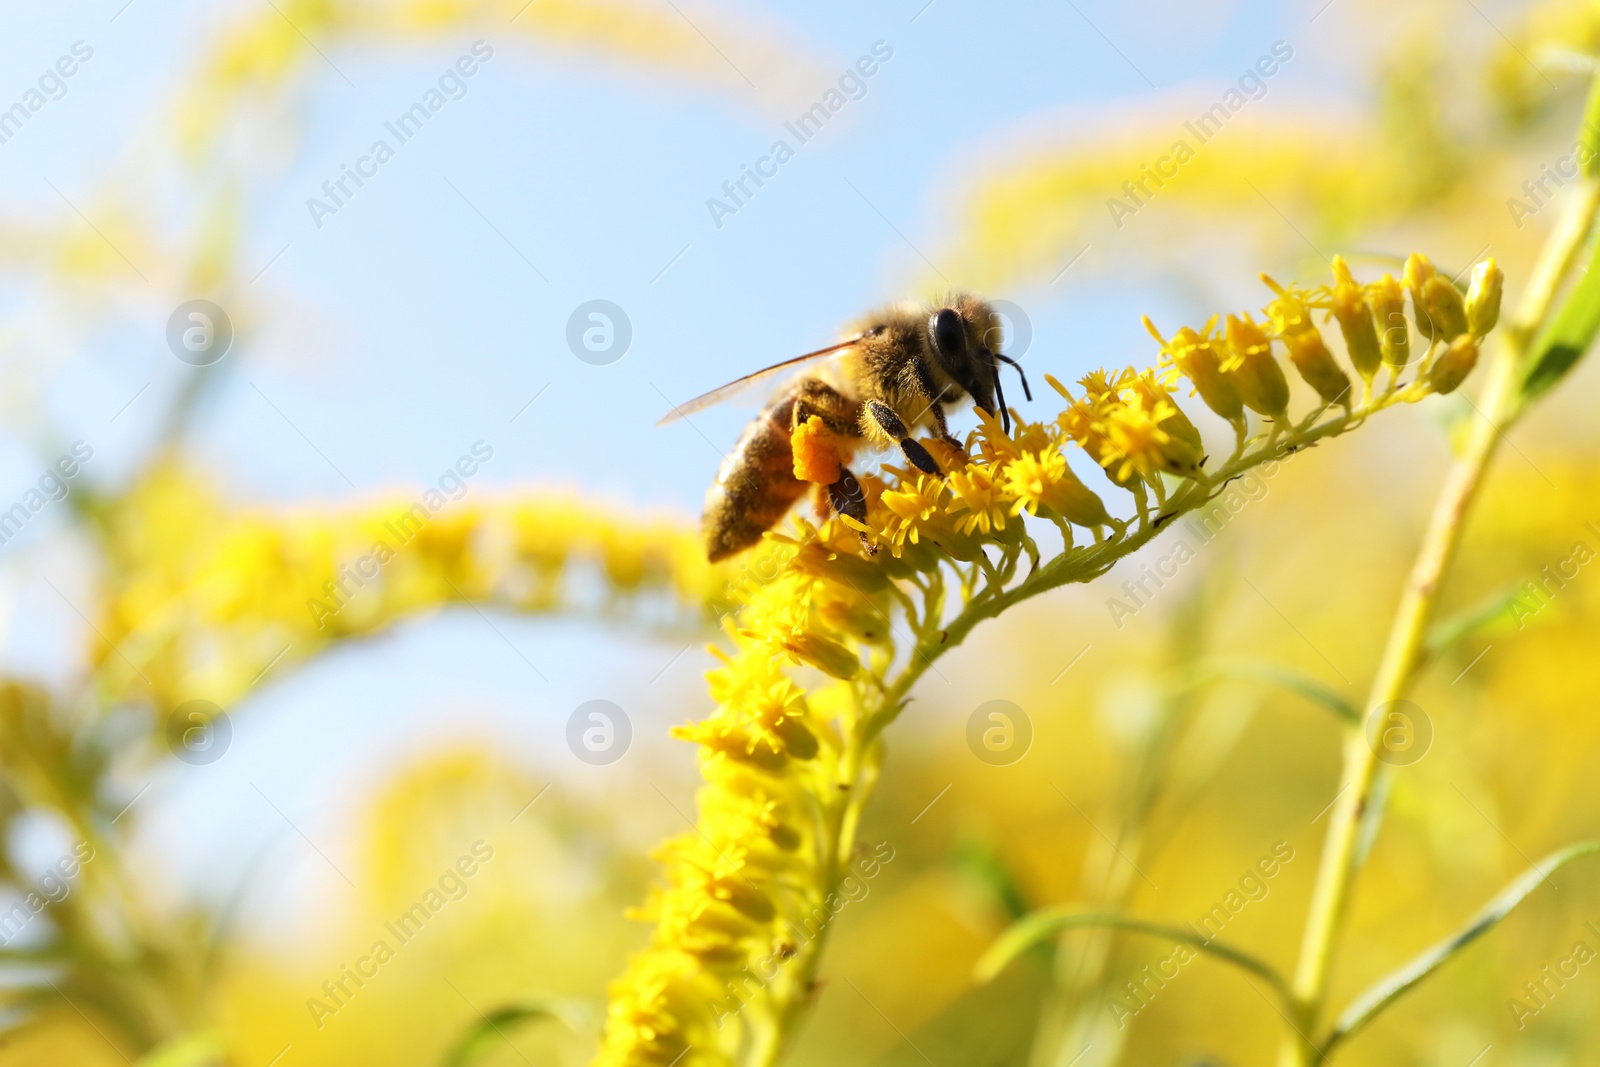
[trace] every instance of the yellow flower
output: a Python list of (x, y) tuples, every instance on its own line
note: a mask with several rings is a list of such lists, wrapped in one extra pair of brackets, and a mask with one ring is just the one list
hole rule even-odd
[(1237, 388), (1222, 370), (1225, 355), (1216, 339), (1211, 336), (1218, 319), (1214, 316), (1199, 333), (1186, 326), (1179, 329), (1170, 342), (1163, 338), (1147, 315), (1143, 320), (1146, 328), (1162, 347), (1163, 365), (1190, 380), (1193, 390), (1212, 411), (1231, 422), (1238, 422), (1243, 416), (1243, 403)]
[(1464, 306), (1472, 335), (1480, 338), (1486, 336), (1498, 323), (1502, 299), (1504, 277), (1494, 258), (1490, 257), (1474, 267)]
[(1414, 252), (1407, 258), (1401, 279), (1411, 296), (1418, 331), (1425, 340), (1432, 341), (1435, 335), (1435, 323), (1431, 320), (1424, 290), (1427, 283), (1438, 278), (1436, 269), (1426, 255)]
[(1244, 404), (1261, 415), (1278, 420), (1285, 418), (1289, 397), (1287, 382), (1281, 367), (1272, 356), (1270, 338), (1247, 313), (1241, 316), (1229, 315), (1226, 320), (1225, 337), (1228, 355), (1221, 368), (1239, 391)]
[(907, 543), (917, 545), (924, 529), (944, 511), (946, 491), (939, 479), (925, 475), (918, 475), (910, 484), (902, 482), (898, 489), (883, 492), (880, 498), (881, 505), (892, 515), (883, 531), (884, 540), (895, 549)]
[(1382, 364), (1382, 355), (1372, 308), (1362, 287), (1357, 283), (1343, 258), (1336, 255), (1332, 261), (1337, 281), (1331, 292), (1331, 310), (1339, 325), (1351, 363), (1363, 380), (1370, 384)]
[(1168, 411), (1161, 427), (1186, 449), (1182, 454), (1174, 454), (1170, 459), (1176, 467), (1184, 468), (1198, 465), (1205, 455), (1202, 436), (1198, 428), (1178, 406), (1153, 369), (1148, 369), (1137, 374), (1130, 374), (1125, 380), (1127, 390), (1141, 398), (1145, 407), (1152, 410), (1159, 408)]
[[(1067, 400), (1067, 405), (1057, 418), (1057, 422), (1066, 436), (1077, 443), (1107, 474), (1118, 485), (1128, 489), (1135, 476), (1131, 473), (1122, 473), (1124, 456), (1107, 437), (1104, 430), (1104, 421), (1090, 395), (1078, 401), (1055, 377), (1046, 374), (1046, 381)], [(1091, 379), (1097, 386), (1103, 381), (1103, 377)]]
[(1054, 447), (1041, 452), (1026, 452), (1006, 465), (1004, 473), (1007, 493), (1015, 499), (1013, 514), (1019, 514), (1025, 509), (1031, 514), (1038, 514), (1041, 508), (1053, 512), (1078, 525), (1091, 528), (1108, 524), (1111, 520), (1100, 498), (1085, 486), (1071, 470), (1064, 456)]
[(966, 513), (956, 521), (956, 527), (961, 533), (991, 535), (1005, 530), (1010, 501), (996, 479), (1001, 465), (992, 463), (984, 465), (973, 465), (962, 471), (953, 472), (948, 480), (955, 497), (946, 508), (946, 514)]
[(990, 463), (1003, 462), (1015, 457), (1021, 451), (1017, 442), (1005, 432), (998, 417), (983, 411), (975, 409), (980, 426), (976, 432), (981, 456)]
[(1404, 295), (1400, 284), (1388, 273), (1367, 287), (1368, 299), (1377, 323), (1383, 360), (1396, 376), (1410, 363), (1409, 325), (1404, 310)]
[(1477, 363), (1479, 352), (1478, 340), (1470, 334), (1462, 334), (1454, 339), (1428, 370), (1428, 382), (1435, 392), (1445, 394), (1455, 391), (1462, 383)]
[(1174, 436), (1164, 426), (1177, 409), (1165, 400), (1151, 406), (1143, 396), (1135, 395), (1130, 402), (1109, 406), (1104, 414), (1105, 434), (1118, 477), (1126, 478), (1136, 473), (1148, 480), (1154, 480), (1161, 471), (1192, 477), (1197, 474), (1202, 454), (1190, 443)]
[(1350, 379), (1335, 360), (1314, 323), (1307, 305), (1308, 297), (1293, 287), (1286, 289), (1265, 274), (1261, 279), (1279, 295), (1265, 310), (1276, 334), (1285, 343), (1290, 359), (1303, 379), (1316, 391), (1325, 404), (1342, 403), (1349, 407), (1353, 405)]

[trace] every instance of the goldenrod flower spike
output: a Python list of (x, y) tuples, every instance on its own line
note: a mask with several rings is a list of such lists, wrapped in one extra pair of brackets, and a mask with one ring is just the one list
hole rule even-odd
[[(1170, 520), (1208, 504), (1224, 483), (1292, 450), (1342, 434), (1387, 407), (1458, 388), (1478, 357), (1476, 333), (1457, 335), (1421, 380), (1354, 401), (1349, 380), (1312, 320), (1313, 309), (1334, 311), (1364, 381), (1397, 349), (1375, 339), (1373, 313), (1400, 290), (1391, 278), (1363, 291), (1339, 260), (1330, 300), (1268, 281), (1277, 296), (1267, 309), (1271, 335), (1247, 315), (1228, 317), (1224, 344), (1213, 341), (1214, 318), (1202, 332), (1184, 328), (1162, 343), (1163, 368), (1097, 370), (1082, 377), (1077, 395), (1047, 374), (1065, 404), (1052, 422), (1019, 422), (1008, 435), (993, 416), (980, 412), (975, 456), (939, 443), (942, 477), (888, 467), (883, 478), (864, 473), (865, 522), (845, 516), (766, 538), (767, 580), (738, 590), (742, 604), (708, 682), (714, 713), (673, 733), (699, 746), (703, 777), (697, 826), (660, 851), (666, 877), (641, 914), (655, 925), (648, 944), (614, 985), (599, 1065), (612, 1067), (730, 1067), (735, 1063), (775, 1064), (817, 992), (821, 954), (845, 877), (893, 858), (892, 849), (856, 841), (861, 812), (884, 752), (877, 737), (904, 708), (919, 675), (981, 622), (1012, 604), (1067, 583), (1088, 581), (1157, 536)], [(1238, 448), (1225, 462), (1208, 462), (1203, 432), (1170, 394), (1162, 372), (1186, 375), (1209, 406), (1237, 427)], [(817, 481), (832, 475), (838, 458), (821, 423), (812, 419), (794, 431), (796, 475)], [(1322, 403), (1299, 425), (1289, 421), (1289, 383), (1271, 348), (1276, 335)], [(1071, 470), (1066, 449), (1080, 447), (1106, 474), (1105, 488), (1128, 490), (1110, 505)], [(1481, 269), (1466, 322), (1492, 323), (1499, 282), (1492, 267)], [(1274, 421), (1267, 441), (1247, 439), (1245, 407)], [(1042, 519), (1055, 527), (1062, 548), (1048, 559), (1035, 540)], [(1096, 544), (1077, 547), (1073, 526), (1092, 529)], [(864, 555), (858, 534), (888, 550)]]
[(113, 693), (152, 686), (158, 706), (172, 709), (200, 692), (225, 707), (241, 697), (269, 667), (279, 675), (334, 642), (379, 631), (404, 617), (455, 601), (491, 602), (527, 612), (579, 608), (567, 577), (581, 567), (602, 577), (608, 607), (621, 607), (635, 596), (669, 594), (694, 616), (709, 613), (727, 581), (725, 569), (706, 563), (698, 538), (688, 524), (613, 513), (592, 504), (551, 494), (507, 498), (476, 488), (455, 501), (435, 490), (381, 498), (341, 509), (241, 510), (228, 505), (191, 471), (173, 462), (154, 466), (103, 514), (108, 554), (117, 577), (95, 626), (107, 641), (97, 663), (101, 685)]

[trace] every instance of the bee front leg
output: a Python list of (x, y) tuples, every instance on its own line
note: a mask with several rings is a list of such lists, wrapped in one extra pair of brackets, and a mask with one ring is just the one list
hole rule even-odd
[(966, 451), (965, 443), (950, 434), (945, 412), (942, 405), (944, 398), (925, 365), (918, 364), (915, 369), (915, 380), (925, 396), (929, 397), (928, 410), (932, 417), (939, 437), (962, 453)]
[(936, 401), (930, 405), (930, 411), (933, 417), (937, 433), (941, 439), (962, 453), (966, 453), (966, 446), (964, 442), (952, 435), (949, 429), (945, 412), (940, 402)]
[(896, 441), (907, 460), (918, 469), (925, 473), (937, 476), (941, 473), (937, 464), (923, 446), (910, 437), (909, 431), (897, 414), (885, 404), (876, 400), (868, 400), (865, 406), (866, 417), (885, 435)]

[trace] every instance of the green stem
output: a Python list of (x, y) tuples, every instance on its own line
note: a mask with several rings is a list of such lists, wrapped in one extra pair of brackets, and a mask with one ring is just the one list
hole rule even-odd
[[(1482, 485), (1483, 475), (1519, 412), (1518, 380), (1525, 343), (1545, 321), (1600, 207), (1600, 185), (1589, 184), (1546, 247), (1508, 341), (1499, 347), (1467, 444), (1450, 469), (1404, 589), (1364, 711), (1364, 718), (1404, 696), (1425, 654), (1428, 629), (1443, 579), (1459, 544), (1467, 514)], [(1368, 743), (1363, 722), (1346, 726), (1343, 749), (1343, 771), (1314, 888), (1293, 983), (1295, 1033), (1287, 1035), (1278, 1061), (1285, 1067), (1307, 1067), (1326, 1058), (1307, 1035), (1316, 1032), (1324, 1011), (1335, 950), (1344, 926), (1352, 884), (1361, 858), (1358, 844), (1380, 766), (1376, 747)]]

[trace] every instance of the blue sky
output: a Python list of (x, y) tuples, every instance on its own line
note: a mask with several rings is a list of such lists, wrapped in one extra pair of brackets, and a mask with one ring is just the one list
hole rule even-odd
[[(1304, 4), (895, 2), (765, 4), (760, 23), (817, 66), (816, 99), (879, 40), (894, 50), (866, 88), (719, 229), (705, 203), (782, 136), (786, 117), (743, 88), (701, 88), (489, 33), (448, 35), (423, 47), (333, 47), (305, 84), (303, 139), (263, 151), (266, 197), (252, 207), (241, 257), (262, 270), (220, 393), (191, 438), (192, 453), (242, 498), (337, 502), (358, 491), (429, 483), (479, 439), (496, 450), (471, 490), (546, 484), (690, 515), (752, 406), (728, 406), (661, 430), (653, 424), (671, 403), (831, 339), (843, 320), (908, 292), (951, 231), (943, 212), (961, 182), (1024, 131), (1148, 98), (1207, 106), (1279, 37), (1295, 41), (1300, 63), (1283, 77), (1285, 97), (1347, 93), (1339, 53), (1358, 26)], [(687, 776), (689, 753), (661, 743), (668, 724), (702, 712), (704, 656), (579, 625), (502, 619), (503, 631), (549, 680), (542, 681), (473, 614), (455, 613), (338, 654), (239, 708), (233, 754), (212, 768), (168, 767), (145, 801), (151, 846), (195, 880), (215, 885), (283, 825), (250, 791), (255, 782), (314, 836), (334, 841), (347, 801), (394, 756), (464, 732), (497, 739), (555, 776), (577, 774), (560, 740), (567, 712), (589, 698), (608, 698), (632, 710), (636, 746)], [(67, 89), (0, 150), (0, 207), (11, 216), (53, 218), (160, 159), (174, 93), (224, 17), (255, 3), (65, 0), (0, 15), (0, 105), (12, 101), (78, 39), (95, 49)], [(87, 439), (97, 451), (85, 477), (115, 484), (144, 453), (164, 399), (192, 372), (165, 350), (162, 333), (171, 307), (194, 295), (149, 284), (108, 328), (86, 337), (25, 278), (3, 288), (8, 364), (33, 383), (0, 403), (10, 429), (0, 446), (0, 502), (16, 499), (43, 469), (28, 426), (47, 422), (59, 440)], [(1028, 307), (1035, 330), (1030, 368), (1068, 378), (1105, 361), (1149, 355), (1138, 314), (1183, 304), (1181, 294), (1132, 294), (1104, 281), (1070, 276), (1059, 286), (997, 294)], [(14, 669), (60, 673), (58, 636), (79, 626), (40, 578), (68, 566), (51, 512), (1, 554)], [(319, 229), (305, 205), (482, 36), (495, 50), (465, 89)], [(624, 358), (600, 367), (577, 360), (564, 342), (572, 309), (593, 298), (613, 301), (628, 313), (634, 337)], [(680, 4), (714, 38), (717, 7)], [(294, 878), (327, 876), (288, 846)], [(182, 199), (150, 210), (181, 217)]]

